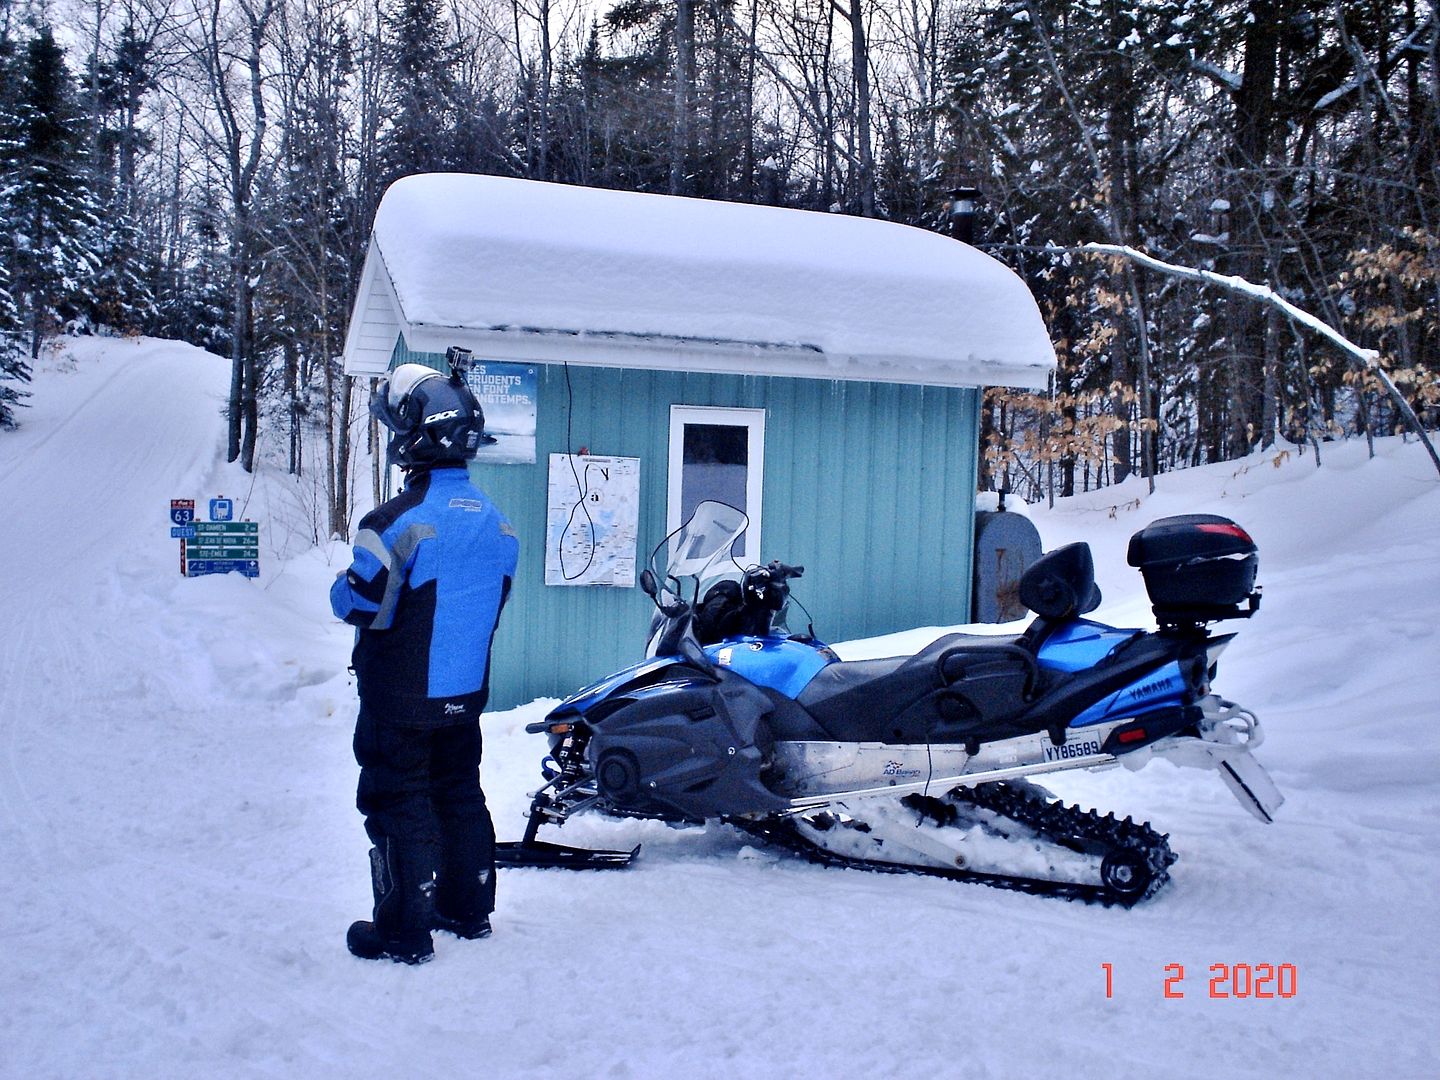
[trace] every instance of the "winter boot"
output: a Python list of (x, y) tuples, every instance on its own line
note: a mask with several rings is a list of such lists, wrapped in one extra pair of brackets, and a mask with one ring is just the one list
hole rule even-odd
[(363, 959), (387, 959), (397, 962), (415, 965), (430, 961), (434, 955), (433, 943), (429, 931), (414, 931), (394, 936), (386, 936), (373, 921), (355, 921), (347, 932), (347, 947), (352, 954)]
[(354, 955), (366, 959), (386, 959), (411, 964), (424, 963), (433, 957), (433, 943), (428, 925), (430, 921), (427, 898), (422, 891), (421, 867), (414, 851), (387, 838), (383, 849), (376, 847), (370, 850), (374, 904), (373, 921), (356, 921), (347, 932), (347, 946)]
[(484, 819), (485, 828), (449, 828), (435, 884), (434, 905), (430, 926), (469, 940), (487, 937), (491, 932), (489, 917), (495, 902), (495, 872), (493, 858), (493, 834), (487, 814)]
[(451, 918), (442, 914), (437, 910), (432, 921), (432, 929), (449, 933), (466, 940), (474, 940), (490, 936), (493, 930), (487, 913), (468, 918)]

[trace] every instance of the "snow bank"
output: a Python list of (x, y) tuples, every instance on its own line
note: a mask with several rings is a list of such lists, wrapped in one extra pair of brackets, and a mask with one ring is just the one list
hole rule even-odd
[[(344, 546), (301, 543), (306, 517), (283, 474), (241, 477), (220, 462), (226, 363), (180, 346), (143, 342), (77, 342), (68, 361), (41, 364), (24, 430), (0, 437), (0, 542), (5, 626), (0, 635), (0, 835), (8, 890), (0, 921), (0, 1042), (4, 1075), (393, 1077), (399, 1075), (782, 1077), (966, 1076), (1382, 1077), (1430, 1075), (1435, 1063), (1440, 742), (1433, 673), (1440, 614), (1440, 491), (1421, 448), (1386, 439), (1372, 461), (1361, 444), (1324, 448), (1327, 464), (1273, 454), (1163, 477), (1153, 497), (1140, 482), (1029, 510), (1048, 545), (1089, 540), (1107, 599), (1097, 616), (1131, 626), (1150, 622), (1140, 576), (1123, 562), (1125, 538), (1155, 516), (1212, 511), (1237, 519), (1259, 540), (1265, 603), (1222, 660), (1218, 688), (1260, 713), (1270, 735), (1259, 753), (1288, 798), (1275, 826), (1255, 823), (1212, 775), (1169, 767), (1068, 776), (1050, 784), (1069, 798), (1154, 821), (1180, 855), (1170, 887), (1135, 911), (1108, 910), (933, 880), (822, 870), (773, 853), (725, 827), (677, 830), (651, 823), (576, 819), (559, 838), (604, 846), (645, 845), (637, 866), (623, 873), (504, 872), (493, 939), (471, 943), (438, 937), (436, 962), (418, 969), (357, 961), (344, 951), (344, 927), (369, 909), (365, 838), (353, 804), (351, 633), (328, 614), (325, 589), (346, 558)], [(166, 526), (169, 496), (223, 491), (262, 508), (263, 577), (180, 580)], [(522, 727), (550, 702), (486, 717), (484, 779), (501, 836), (518, 837), (541, 749)], [(1211, 998), (1211, 965), (1294, 965), (1292, 999)], [(947, 627), (842, 646), (847, 655), (913, 651)]]

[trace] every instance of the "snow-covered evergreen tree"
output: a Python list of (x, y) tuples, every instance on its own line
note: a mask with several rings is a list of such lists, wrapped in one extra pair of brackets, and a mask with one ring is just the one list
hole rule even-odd
[(184, 341), (223, 356), (231, 351), (234, 294), (230, 286), (230, 258), (223, 236), (222, 213), (211, 184), (201, 187), (201, 204), (191, 210), (189, 233), (194, 245), (169, 275), (163, 297), (157, 307), (158, 331), (161, 336)]
[[(349, 37), (343, 27), (344, 10), (332, 0), (317, 0), (305, 8), (305, 36), (285, 40), (283, 66), (289, 117), (280, 146), (280, 174), (264, 214), (268, 245), (264, 260), (272, 272), (257, 296), (257, 326), (267, 349), (277, 350), (282, 361), (281, 398), (275, 404), (289, 430), (289, 469), (297, 475), (305, 468), (303, 428), (309, 423), (323, 430), (333, 459), (336, 419), (326, 405), (337, 397), (336, 387), (344, 384), (338, 361), (350, 308), (350, 227), (355, 212), (346, 188), (343, 101), (354, 68)], [(316, 36), (308, 32), (318, 24), (339, 28)]]
[(97, 118), (96, 142), (100, 157), (95, 174), (97, 193), (103, 197), (104, 209), (95, 241), (95, 253), (101, 261), (89, 316), (95, 324), (122, 331), (146, 331), (154, 328), (158, 315), (151, 284), (157, 277), (158, 254), (145, 241), (137, 221), (141, 201), (137, 187), (137, 161), (154, 142), (140, 121), (146, 95), (155, 88), (150, 42), (141, 37), (133, 21), (127, 21), (105, 59), (92, 57), (92, 84), (97, 100), (90, 102), (92, 114)]
[(0, 34), (0, 428), (13, 428), (17, 422), (15, 409), (27, 394), (14, 384), (28, 382), (30, 375), (26, 354), (22, 346), (20, 316), (12, 294), (9, 267), (13, 263), (16, 227), (12, 202), (18, 183), (18, 158), (19, 148), (16, 88), (19, 84), (18, 67), (12, 42)]
[(439, 0), (399, 0), (383, 18), (386, 77), (385, 96), (390, 125), (382, 137), (381, 166), (386, 181), (417, 172), (442, 170), (454, 166), (455, 150), (452, 129), (457, 119), (456, 103), (458, 92), (454, 71), (459, 55)]
[(75, 107), (75, 93), (62, 51), (48, 25), (37, 31), (27, 44), (21, 62), (21, 85), (17, 110), (16, 183), (9, 199), (14, 236), (11, 292), (19, 306), (30, 358), (37, 357), (42, 339), (83, 317), (89, 305), (99, 264), (94, 245), (99, 216), (90, 183), (89, 157), (82, 122)]
[(28, 394), (11, 384), (29, 381), (29, 370), (20, 338), (18, 317), (13, 300), (6, 286), (8, 274), (0, 262), (0, 428), (13, 429), (18, 422), (14, 410)]

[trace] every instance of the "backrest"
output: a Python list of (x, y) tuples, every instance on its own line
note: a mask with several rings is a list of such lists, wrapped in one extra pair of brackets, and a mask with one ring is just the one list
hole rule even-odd
[(1087, 543), (1079, 542), (1066, 545), (1045, 554), (1025, 571), (1019, 582), (1019, 597), (1021, 602), (1043, 620), (1051, 622), (1076, 618), (1098, 607), (1102, 597), (1094, 579), (1093, 559)]

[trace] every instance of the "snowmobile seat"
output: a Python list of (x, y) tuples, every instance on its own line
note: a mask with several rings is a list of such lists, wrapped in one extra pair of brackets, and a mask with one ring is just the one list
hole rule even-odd
[(986, 725), (1015, 715), (1027, 708), (1040, 677), (1034, 655), (1009, 636), (950, 634), (937, 639), (914, 656), (832, 664), (820, 670), (798, 697), (798, 702), (836, 741), (871, 741), (917, 743), (961, 738), (957, 723)]

